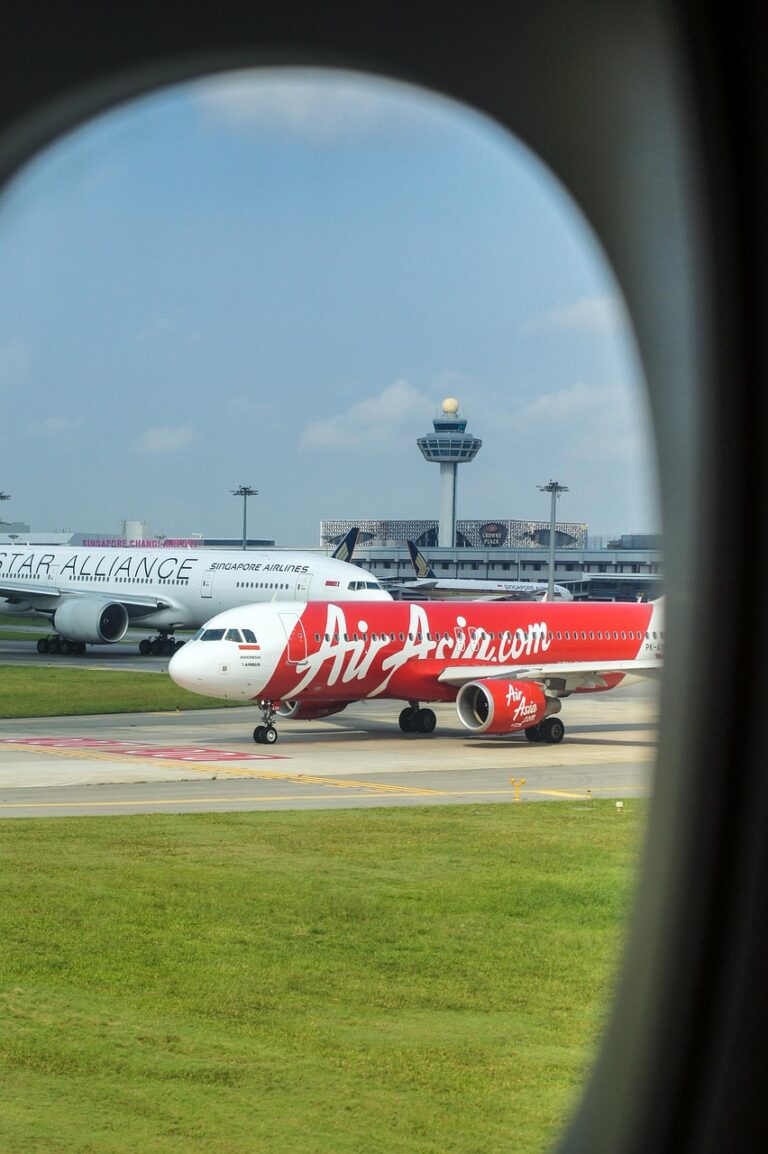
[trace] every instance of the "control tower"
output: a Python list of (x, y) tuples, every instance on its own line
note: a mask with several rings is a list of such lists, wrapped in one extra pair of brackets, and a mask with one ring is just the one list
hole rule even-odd
[(482, 440), (466, 432), (467, 419), (461, 416), (459, 402), (454, 398), (446, 398), (442, 403), (440, 411), (433, 421), (434, 433), (417, 439), (417, 443), (426, 461), (440, 464), (441, 486), (441, 498), (438, 547), (453, 547), (455, 543), (457, 466), (461, 463), (472, 461), (482, 445)]

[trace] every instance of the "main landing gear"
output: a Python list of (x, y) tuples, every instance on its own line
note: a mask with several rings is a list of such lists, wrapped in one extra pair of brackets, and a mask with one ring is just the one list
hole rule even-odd
[(184, 641), (180, 640), (176, 640), (173, 636), (167, 633), (161, 633), (157, 636), (152, 638), (145, 638), (140, 641), (139, 646), (139, 651), (142, 656), (172, 656), (178, 649), (184, 645)]
[(40, 638), (37, 643), (37, 651), (41, 654), (50, 654), (85, 655), (86, 651), (86, 644), (83, 642), (70, 641), (56, 634), (44, 638)]
[(253, 732), (254, 743), (272, 745), (278, 740), (278, 732), (273, 723), (276, 712), (275, 703), (271, 701), (261, 700), (259, 704), (262, 711), (263, 720), (263, 724), (257, 726)]
[(415, 733), (428, 734), (433, 732), (436, 726), (436, 714), (430, 708), (420, 708), (417, 701), (411, 701), (408, 706), (401, 711), (398, 719), (401, 730), (405, 733)]
[(563, 739), (565, 731), (564, 725), (560, 718), (555, 716), (549, 716), (536, 725), (526, 729), (525, 734), (526, 738), (531, 742), (560, 743)]

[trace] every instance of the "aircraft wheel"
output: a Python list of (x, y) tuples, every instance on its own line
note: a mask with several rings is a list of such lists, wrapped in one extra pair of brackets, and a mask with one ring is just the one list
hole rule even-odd
[(563, 739), (565, 731), (563, 723), (559, 718), (554, 716), (546, 718), (541, 722), (543, 741), (550, 743), (560, 743)]
[(427, 734), (433, 732), (436, 726), (436, 715), (432, 709), (424, 708), (417, 711), (415, 720), (416, 724), (416, 730), (420, 733)]
[(525, 729), (525, 735), (528, 741), (534, 743), (540, 742), (544, 740), (541, 728), (541, 723)]
[(258, 744), (266, 744), (266, 739), (265, 735), (266, 731), (266, 726), (260, 725), (253, 730), (253, 741)]
[(50, 650), (50, 642), (48, 638), (40, 638), (37, 642), (37, 649), (38, 653), (43, 654), (47, 654)]
[(416, 710), (409, 706), (403, 709), (399, 716), (399, 726), (404, 733), (412, 733), (416, 731)]
[(139, 643), (139, 651), (142, 656), (146, 656), (150, 655), (151, 651), (151, 641), (146, 638), (142, 638)]
[(64, 651), (65, 643), (61, 637), (54, 637), (50, 643), (50, 653), (60, 654)]
[(178, 650), (184, 646), (185, 642), (184, 640), (176, 640), (174, 644), (174, 652), (178, 651)]
[(171, 656), (175, 651), (175, 642), (173, 638), (170, 637), (163, 639), (161, 643), (163, 656)]
[(278, 739), (278, 732), (272, 724), (265, 727), (264, 742), (269, 745), (276, 743)]
[(87, 649), (85, 642), (77, 643), (77, 654), (81, 656), (86, 655)]

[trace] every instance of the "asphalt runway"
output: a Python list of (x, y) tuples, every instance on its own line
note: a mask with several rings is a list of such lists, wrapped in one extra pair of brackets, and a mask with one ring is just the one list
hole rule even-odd
[[(0, 728), (0, 817), (337, 808), (523, 801), (551, 799), (580, 801), (647, 796), (651, 790), (656, 744), (658, 683), (643, 683), (602, 694), (577, 695), (563, 702), (566, 737), (561, 745), (534, 745), (521, 736), (510, 738), (471, 736), (458, 723), (454, 705), (437, 705), (438, 725), (434, 735), (403, 735), (397, 724), (400, 702), (359, 702), (338, 715), (318, 721), (279, 721), (280, 740), (272, 747), (254, 745), (250, 734), (261, 718), (257, 707), (166, 714), (134, 714), (9, 720)], [(161, 668), (167, 659), (133, 659), (133, 669), (155, 661)]]
[[(137, 640), (113, 645), (89, 646), (84, 656), (50, 654), (42, 655), (37, 652), (36, 641), (16, 640), (0, 640), (0, 664), (57, 667), (65, 666), (89, 669), (104, 669), (124, 671), (167, 672), (169, 657), (144, 657), (139, 654), (138, 643), (141, 637), (150, 636), (150, 631), (137, 635)], [(15, 626), (4, 626), (5, 630), (28, 631)]]

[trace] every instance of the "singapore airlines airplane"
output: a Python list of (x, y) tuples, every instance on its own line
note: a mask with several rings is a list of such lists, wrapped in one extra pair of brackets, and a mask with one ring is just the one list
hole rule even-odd
[[(391, 601), (390, 596), (368, 572), (339, 558), (305, 552), (257, 550), (241, 551), (63, 547), (0, 546), (0, 613), (23, 615), (40, 614), (50, 621), (57, 634), (38, 642), (39, 653), (84, 653), (86, 644), (109, 644), (121, 641), (130, 625), (158, 629), (158, 637), (142, 639), (139, 650), (144, 654), (172, 654), (183, 642), (174, 640), (174, 629), (199, 627), (215, 611), (256, 602), (365, 599)], [(338, 547), (347, 549), (354, 543), (349, 535)]]
[[(479, 578), (438, 578), (433, 569), (415, 543), (409, 540), (407, 544), (416, 575), (416, 581), (391, 583), (390, 588), (431, 600), (440, 599), (468, 600), (472, 599), (487, 600), (545, 600), (549, 588), (546, 582), (518, 580), (510, 581)], [(556, 584), (554, 588), (554, 599), (572, 601), (572, 595), (564, 586)]]
[(471, 732), (509, 735), (524, 732), (530, 741), (558, 742), (562, 740), (561, 701), (572, 693), (606, 691), (632, 679), (659, 674), (663, 649), (662, 600), (650, 603), (424, 602), (319, 603), (248, 606), (225, 612), (211, 619), (169, 662), (169, 674), (178, 684), (197, 693), (235, 701), (259, 703), (264, 721), (254, 731), (254, 741), (270, 744), (277, 740), (274, 716), (314, 719), (340, 712), (353, 701), (376, 697), (408, 701), (398, 720), (403, 732), (431, 733), (437, 718), (421, 701), (456, 701), (459, 720)]

